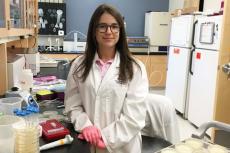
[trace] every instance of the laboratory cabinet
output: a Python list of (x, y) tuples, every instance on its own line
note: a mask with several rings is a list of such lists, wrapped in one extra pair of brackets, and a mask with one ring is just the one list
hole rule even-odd
[(33, 35), (36, 33), (35, 28), (36, 30), (37, 18), (37, 0), (1, 0), (0, 5), (0, 38), (11, 36), (16, 36)]
[(8, 56), (12, 54), (34, 52), (36, 52), (37, 42), (37, 16), (38, 0), (1, 0), (0, 3), (0, 68), (1, 72), (0, 79), (0, 96), (4, 94), (8, 89), (7, 62)]
[(167, 60), (167, 56), (165, 55), (135, 55), (135, 57), (142, 61), (144, 64), (146, 68), (147, 73), (149, 81), (149, 86), (152, 87), (159, 87), (163, 88), (165, 87), (166, 77)]

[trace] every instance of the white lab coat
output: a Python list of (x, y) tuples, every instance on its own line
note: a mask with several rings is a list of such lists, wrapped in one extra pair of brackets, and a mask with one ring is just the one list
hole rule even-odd
[(76, 131), (80, 131), (84, 128), (91, 125), (95, 125), (101, 130), (102, 138), (105, 143), (107, 150), (100, 150), (91, 146), (91, 152), (130, 153), (141, 153), (142, 144), (140, 131), (144, 127), (145, 123), (146, 108), (144, 100), (148, 93), (148, 81), (146, 71), (144, 65), (138, 59), (137, 61), (141, 69), (139, 69), (137, 65), (134, 64), (134, 75), (132, 80), (127, 85), (121, 84), (117, 81), (120, 61), (119, 53), (117, 51), (113, 62), (102, 80), (100, 75), (99, 68), (94, 61), (99, 55), (95, 55), (92, 67), (85, 82), (74, 79), (73, 73), (74, 69), (82, 60), (83, 56), (77, 58), (73, 63), (68, 76), (65, 94), (65, 109), (74, 125)]
[(146, 103), (147, 111), (146, 120), (146, 124), (144, 128), (142, 130), (142, 135), (144, 135), (152, 137), (160, 137), (174, 144), (179, 142), (179, 127), (177, 122), (175, 109), (173, 105), (171, 100), (165, 96), (151, 93), (147, 96), (145, 101)]

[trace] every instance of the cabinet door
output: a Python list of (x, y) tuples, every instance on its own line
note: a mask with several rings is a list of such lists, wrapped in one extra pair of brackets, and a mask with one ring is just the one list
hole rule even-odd
[(36, 35), (37, 31), (35, 27), (38, 14), (37, 11), (37, 7), (38, 3), (37, 0), (1, 0), (0, 5), (0, 37), (22, 36), (29, 35)]
[(1, 0), (0, 3), (0, 37), (4, 37), (7, 36), (7, 29), (8, 31), (7, 24), (7, 19), (9, 15), (9, 13), (7, 13), (7, 10), (10, 10), (8, 9), (7, 8), (9, 2), (6, 0)]
[(166, 70), (167, 60), (167, 56), (163, 55), (136, 55), (135, 57), (142, 61), (144, 64), (146, 68), (147, 73), (149, 81), (149, 86), (152, 87), (165, 87), (166, 77)]
[(17, 1), (15, 0), (11, 0), (9, 5), (10, 9), (10, 28), (25, 28), (32, 29), (34, 27), (35, 21), (35, 13), (38, 12), (34, 9), (36, 9), (36, 5), (34, 0), (21, 0)]
[(0, 79), (0, 95), (4, 95), (6, 90), (7, 90), (8, 83), (7, 76), (7, 51), (6, 44), (2, 43), (4, 44), (0, 44), (0, 68), (1, 72)]
[(167, 56), (163, 55), (157, 55), (153, 56), (150, 56), (150, 64), (148, 72), (149, 70), (149, 78), (150, 86), (153, 87), (165, 87), (166, 77), (167, 58)]
[(0, 14), (0, 28), (6, 28), (6, 24), (5, 15), (5, 2), (6, 1), (2, 0), (0, 2), (0, 11), (1, 9)]

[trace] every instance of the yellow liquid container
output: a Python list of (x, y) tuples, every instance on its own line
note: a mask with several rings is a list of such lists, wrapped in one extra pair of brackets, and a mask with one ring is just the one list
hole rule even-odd
[(31, 125), (29, 126), (27, 125), (21, 128), (15, 128), (15, 153), (39, 153), (39, 135), (40, 133), (38, 125)]

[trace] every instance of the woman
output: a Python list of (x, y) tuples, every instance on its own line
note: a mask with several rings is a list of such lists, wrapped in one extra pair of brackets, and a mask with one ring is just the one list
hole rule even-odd
[(127, 45), (125, 29), (121, 14), (111, 6), (103, 4), (96, 9), (91, 18), (89, 25), (86, 50), (84, 55), (77, 58), (72, 65), (67, 80), (67, 85), (65, 93), (65, 108), (76, 130), (82, 134), (78, 137), (87, 140), (91, 145), (91, 152), (135, 153), (141, 153), (141, 144), (142, 144), (140, 132), (145, 124), (145, 119), (146, 109), (144, 101), (145, 98), (148, 93), (148, 81), (146, 71), (144, 65), (139, 61), (133, 58), (130, 53)]

